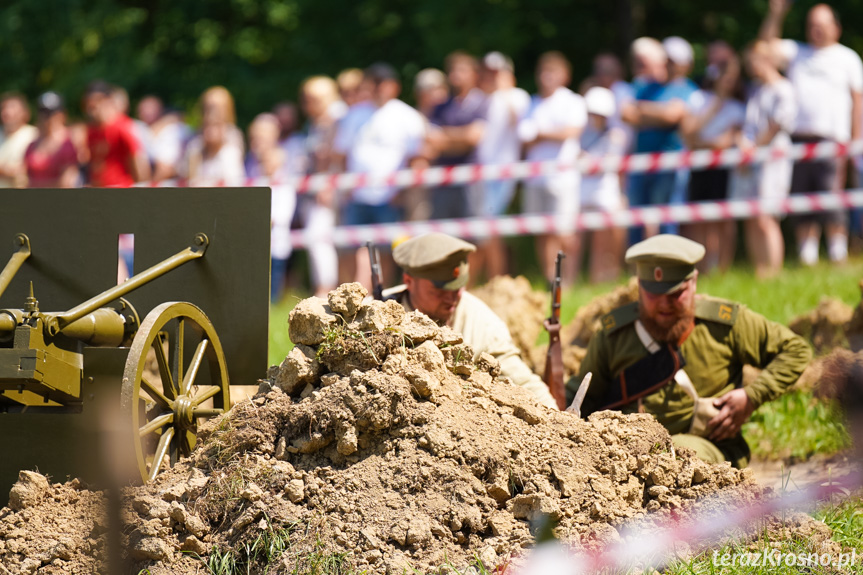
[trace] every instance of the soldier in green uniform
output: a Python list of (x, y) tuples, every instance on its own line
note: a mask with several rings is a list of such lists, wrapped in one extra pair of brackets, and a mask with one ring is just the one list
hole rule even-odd
[[(741, 434), (741, 426), (760, 405), (777, 397), (797, 380), (811, 359), (811, 349), (803, 339), (784, 326), (770, 321), (739, 303), (696, 295), (697, 272), (694, 265), (704, 257), (705, 247), (695, 242), (675, 235), (659, 235), (632, 246), (626, 253), (626, 263), (635, 263), (639, 282), (639, 301), (616, 309), (602, 318), (602, 328), (591, 340), (579, 374), (567, 383), (567, 398), (571, 402), (585, 374), (593, 373), (581, 410), (586, 415), (595, 411), (613, 409), (629, 412), (641, 411), (653, 414), (670, 432), (675, 445), (694, 449), (701, 459), (711, 462), (730, 461), (736, 468), (748, 465), (750, 451)], [(742, 385), (744, 364), (762, 369), (756, 380), (747, 386)]]

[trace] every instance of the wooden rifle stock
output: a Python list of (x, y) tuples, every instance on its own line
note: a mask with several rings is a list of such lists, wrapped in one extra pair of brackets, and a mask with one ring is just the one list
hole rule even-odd
[(561, 263), (565, 255), (562, 251), (557, 254), (555, 265), (555, 276), (552, 286), (552, 300), (550, 317), (544, 321), (544, 326), (549, 334), (549, 342), (544, 373), (544, 380), (557, 404), (559, 409), (563, 410), (567, 408), (564, 385), (564, 374), (560, 336), (561, 277)]

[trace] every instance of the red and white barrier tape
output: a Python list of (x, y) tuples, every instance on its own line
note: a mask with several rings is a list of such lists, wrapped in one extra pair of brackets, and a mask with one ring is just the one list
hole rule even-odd
[(627, 571), (637, 566), (666, 564), (677, 557), (675, 552), (681, 543), (698, 546), (717, 544), (737, 529), (750, 530), (754, 521), (794, 510), (812, 510), (820, 503), (835, 496), (850, 493), (861, 486), (861, 475), (858, 470), (839, 480), (813, 486), (722, 513), (709, 512), (690, 514), (673, 514), (671, 519), (649, 528), (623, 529), (621, 539), (596, 552), (582, 553), (562, 545), (540, 547), (530, 552), (524, 565), (515, 570), (515, 575), (582, 575), (590, 573)]
[(649, 224), (708, 222), (730, 219), (745, 219), (764, 214), (777, 216), (786, 214), (824, 212), (863, 206), (863, 188), (839, 193), (803, 194), (790, 196), (784, 199), (765, 199), (737, 200), (642, 207), (610, 212), (585, 212), (572, 216), (553, 214), (515, 215), (511, 216), (405, 222), (378, 225), (344, 226), (324, 230), (308, 228), (291, 232), (291, 243), (294, 248), (301, 248), (324, 242), (343, 247), (358, 247), (369, 241), (379, 244), (387, 244), (398, 238), (411, 237), (432, 232), (441, 232), (466, 239), (481, 239), (496, 236), (513, 236), (572, 233), (576, 231), (638, 226)]
[[(387, 174), (375, 175), (364, 173), (315, 174), (282, 180), (248, 179), (238, 182), (213, 182), (214, 185), (254, 186), (261, 185), (290, 185), (299, 193), (313, 193), (325, 190), (350, 190), (366, 187), (395, 187), (451, 185), (496, 180), (518, 180), (576, 170), (588, 176), (607, 172), (628, 173), (651, 173), (685, 168), (698, 169), (741, 166), (764, 163), (771, 160), (786, 159), (807, 161), (816, 159), (839, 158), (863, 154), (863, 139), (846, 143), (829, 142), (798, 144), (787, 147), (763, 147), (745, 151), (738, 148), (639, 154), (597, 157), (583, 156), (574, 163), (563, 163), (555, 161), (520, 162), (505, 164), (470, 164), (422, 169), (407, 169)], [(187, 186), (187, 180), (173, 180), (152, 184), (155, 186)]]

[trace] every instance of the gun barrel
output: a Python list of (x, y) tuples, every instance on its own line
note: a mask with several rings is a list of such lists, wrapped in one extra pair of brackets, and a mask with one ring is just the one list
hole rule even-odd
[(69, 310), (54, 317), (56, 323), (52, 322), (48, 330), (54, 335), (67, 326), (96, 310), (148, 283), (191, 260), (203, 257), (209, 242), (206, 234), (200, 233), (195, 236), (193, 245), (140, 273), (134, 276), (123, 283), (112, 288)]
[(555, 275), (552, 286), (551, 311), (551, 315), (549, 319), (552, 323), (558, 323), (559, 319), (559, 312), (561, 305), (561, 299), (562, 265), (562, 261), (565, 256), (564, 251), (559, 251), (555, 260)]
[(23, 263), (31, 255), (31, 249), (29, 239), (25, 234), (17, 234), (13, 241), (13, 246), (18, 249), (12, 256), (0, 274), (0, 297), (3, 294), (10, 283)]
[(79, 340), (92, 347), (119, 347), (125, 339), (126, 333), (126, 328), (123, 316), (114, 309), (106, 308), (100, 308), (63, 327), (61, 334)]
[(383, 300), (383, 287), (381, 277), (381, 269), (379, 256), (373, 242), (367, 240), (366, 245), (368, 250), (371, 272), (372, 290), (374, 299), (379, 300)]

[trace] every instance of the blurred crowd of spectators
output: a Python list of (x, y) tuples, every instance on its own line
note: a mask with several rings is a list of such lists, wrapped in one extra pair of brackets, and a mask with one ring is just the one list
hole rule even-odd
[[(788, 2), (772, 0), (759, 36), (739, 54), (722, 39), (707, 45), (704, 75), (693, 79), (694, 48), (683, 38), (639, 38), (631, 45), (631, 75), (616, 55), (604, 52), (594, 57), (592, 75), (574, 86), (569, 60), (559, 51), (541, 55), (534, 70), (537, 92), (532, 96), (517, 86), (512, 59), (495, 51), (479, 59), (460, 50), (447, 56), (442, 70), (427, 67), (416, 75), (411, 94), (404, 94), (398, 70), (385, 63), (344, 71), (335, 78), (314, 75), (301, 84), (297, 105), (286, 100), (253, 118), (245, 137), (237, 125), (232, 94), (218, 85), (200, 95), (200, 124), (193, 130), (180, 111), (166, 107), (158, 96), (146, 95), (138, 99), (133, 120), (126, 91), (101, 81), (90, 83), (80, 103), (87, 122), (69, 125), (63, 98), (53, 91), (42, 94), (35, 103), (37, 125), (30, 125), (30, 103), (18, 93), (0, 96), (0, 187), (130, 186), (136, 182), (162, 182), (179, 179), (191, 186), (260, 184), (273, 186), (272, 259), (273, 299), (280, 295), (292, 253), (289, 230), (303, 226), (314, 231), (315, 242), (307, 249), (313, 290), (322, 294), (343, 281), (371, 282), (364, 250), (339, 252), (331, 240), (335, 225), (357, 225), (428, 219), (498, 216), (511, 211), (574, 216), (581, 211), (612, 211), (634, 206), (745, 198), (784, 198), (787, 194), (834, 191), (850, 186), (856, 171), (842, 158), (794, 164), (787, 160), (771, 160), (759, 166), (585, 176), (569, 171), (529, 178), (522, 183), (506, 180), (428, 188), (380, 186), (298, 195), (286, 183), (292, 175), (342, 171), (385, 174), (407, 167), (470, 164), (506, 164), (524, 159), (572, 162), (580, 156), (764, 146), (787, 146), (794, 142), (846, 141), (859, 138), (863, 122), (863, 65), (857, 53), (839, 43), (841, 27), (837, 13), (824, 3), (813, 7), (807, 15), (806, 43), (780, 39)], [(557, 250), (567, 251), (565, 281), (574, 281), (586, 252), (591, 282), (618, 278), (625, 245), (657, 231), (685, 234), (708, 247), (703, 271), (729, 267), (736, 249), (737, 223), (730, 221), (684, 226), (665, 224), (659, 229), (601, 230), (587, 236), (546, 234), (536, 237), (537, 257), (544, 274), (549, 277)], [(798, 258), (806, 265), (818, 262), (823, 227), (829, 260), (844, 262), (848, 251), (848, 213), (830, 212), (793, 220)], [(786, 250), (778, 219), (765, 215), (743, 222), (745, 242), (757, 274), (768, 277), (781, 269)], [(474, 266), (488, 277), (507, 272), (506, 247), (497, 237), (480, 244)], [(399, 97), (413, 99), (414, 108)]]

